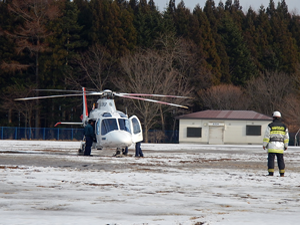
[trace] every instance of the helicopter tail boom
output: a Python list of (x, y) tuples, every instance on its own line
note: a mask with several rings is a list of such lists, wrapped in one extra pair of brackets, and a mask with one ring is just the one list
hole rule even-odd
[(83, 114), (82, 121), (84, 122), (86, 121), (89, 115), (88, 113), (87, 102), (86, 95), (86, 91), (85, 87), (82, 87), (83, 95), (83, 112), (82, 116)]
[(86, 91), (86, 90), (83, 86), (82, 88), (83, 104), (83, 113), (80, 118), (81, 118), (82, 122), (58, 122), (53, 126), (55, 127), (59, 125), (84, 125), (84, 124), (87, 119), (89, 115), (87, 106)]
[(82, 125), (82, 122), (58, 122), (53, 126), (55, 127), (59, 125)]

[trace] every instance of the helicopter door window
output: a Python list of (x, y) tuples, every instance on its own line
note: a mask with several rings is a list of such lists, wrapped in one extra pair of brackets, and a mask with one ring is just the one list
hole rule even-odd
[(130, 124), (128, 119), (118, 119), (120, 130), (122, 130), (130, 132)]
[(140, 133), (141, 131), (139, 123), (137, 119), (135, 118), (133, 118), (132, 121), (133, 129), (133, 133), (136, 134)]
[(96, 125), (96, 134), (99, 135), (100, 133), (100, 122), (101, 121), (97, 120)]
[(118, 125), (116, 119), (103, 119), (101, 125), (101, 135), (104, 135), (114, 130), (118, 130)]

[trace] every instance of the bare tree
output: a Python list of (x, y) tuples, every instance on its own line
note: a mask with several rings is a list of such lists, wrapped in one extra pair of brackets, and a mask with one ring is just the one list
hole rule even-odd
[(0, 67), (3, 71), (8, 73), (12, 73), (12, 74), (18, 71), (27, 70), (29, 66), (30, 65), (24, 65), (19, 63), (19, 62), (13, 60), (8, 63), (4, 61), (0, 62)]
[(17, 47), (17, 53), (20, 53), (27, 49), (30, 52), (31, 56), (35, 57), (35, 68), (36, 82), (38, 83), (39, 54), (47, 49), (47, 45), (44, 41), (46, 37), (52, 35), (52, 32), (47, 29), (47, 26), (50, 21), (58, 18), (60, 12), (58, 8), (55, 4), (56, 0), (12, 0), (8, 6), (9, 10), (14, 13), (21, 22), (20, 26), (17, 26), (13, 33), (11, 32), (5, 31), (5, 34), (15, 40)]
[(166, 138), (166, 136), (164, 132), (160, 130), (155, 130), (150, 132), (149, 131), (148, 140), (152, 143), (160, 143), (164, 142), (164, 141)]
[(34, 90), (35, 86), (32, 86), (26, 87), (20, 84), (15, 84), (17, 85), (11, 86), (6, 88), (1, 98), (3, 99), (3, 103), (1, 106), (1, 108), (8, 111), (10, 116), (9, 117), (9, 123), (12, 123), (12, 119), (11, 117), (12, 111), (17, 112), (23, 115), (25, 127), (32, 127), (32, 125), (33, 111), (37, 109), (38, 106), (36, 105), (34, 101), (15, 101), (15, 98), (32, 96), (33, 88)]
[(292, 132), (297, 132), (300, 128), (300, 89), (299, 91), (300, 83), (300, 66), (299, 64), (295, 73), (292, 77), (288, 78), (290, 79), (292, 84), (290, 92), (280, 103), (279, 109), (281, 110), (284, 122), (289, 125), (289, 131)]
[[(166, 70), (164, 60), (160, 57), (155, 52), (150, 50), (151, 51), (145, 52), (141, 51), (133, 55), (126, 56), (121, 59), (120, 63), (123, 70), (126, 76), (120, 78), (115, 81), (115, 85), (123, 92), (147, 93), (152, 94), (157, 93), (156, 88), (161, 85), (163, 75)], [(148, 142), (148, 131), (153, 125), (157, 123), (155, 119), (158, 115), (159, 109), (159, 105), (143, 101), (135, 101), (130, 102), (134, 105), (128, 109), (133, 112), (135, 111), (141, 119), (142, 124), (144, 128), (144, 133), (145, 141)], [(135, 110), (132, 110), (134, 106)]]
[(283, 99), (278, 108), (282, 114), (283, 119), (285, 123), (289, 126), (289, 131), (292, 132), (296, 132), (300, 127), (300, 102), (299, 95), (294, 94), (290, 94)]
[(255, 79), (248, 82), (246, 87), (246, 91), (247, 95), (251, 101), (251, 108), (259, 112), (263, 113), (267, 115), (271, 115), (273, 111), (278, 110), (282, 110), (283, 105), (282, 103), (284, 99), (292, 93), (295, 93), (295, 86), (296, 80), (294, 76), (287, 74), (283, 72), (266, 71), (265, 73), (261, 74), (261, 76)]
[(91, 83), (97, 91), (102, 91), (107, 83), (110, 75), (110, 71), (113, 63), (112, 59), (106, 48), (96, 44), (88, 49), (86, 52), (81, 54), (78, 58), (74, 60), (75, 64), (79, 65), (79, 71), (76, 72), (80, 74), (77, 77), (74, 73), (67, 76), (67, 82), (70, 84), (79, 88), (81, 88), (83, 83)]
[[(157, 52), (150, 49), (146, 51), (140, 50), (136, 54), (123, 57), (120, 62), (120, 63), (125, 75), (119, 79), (115, 79), (115, 85), (123, 92), (131, 92), (140, 93), (157, 94), (180, 95), (188, 89), (180, 82), (181, 80), (180, 74), (175, 69), (170, 67), (163, 56)], [(148, 130), (158, 123), (157, 117), (161, 116), (161, 105), (142, 101), (133, 100), (132, 103), (136, 112), (141, 119), (144, 129), (145, 142), (148, 142)], [(180, 99), (175, 102), (181, 104), (187, 100)]]
[(207, 67), (205, 57), (198, 46), (193, 42), (189, 40), (181, 38), (176, 38), (174, 34), (170, 34), (161, 36), (160, 38), (156, 40), (156, 48), (159, 49), (160, 54), (164, 57), (170, 68), (175, 67), (180, 73), (184, 75), (188, 81), (194, 88), (192, 91), (196, 92), (201, 89), (210, 87), (212, 84), (216, 84), (215, 79), (211, 71)]
[[(197, 46), (193, 42), (186, 40), (182, 38), (176, 38), (175, 34), (171, 34), (164, 35), (156, 40), (156, 45), (159, 54), (165, 61), (169, 79), (173, 79), (170, 83), (167, 79), (162, 93), (165, 94), (174, 92), (173, 88), (175, 88), (178, 95), (189, 96), (193, 96), (195, 82), (199, 77), (197, 76), (202, 69), (200, 69), (202, 62), (197, 55)], [(164, 105), (160, 105), (160, 114), (161, 120), (162, 130), (165, 131), (165, 117), (167, 114), (167, 112), (172, 112), (173, 118), (173, 130), (175, 130), (176, 119), (175, 116), (183, 111), (181, 109), (175, 108), (171, 108)], [(173, 102), (182, 104), (182, 100), (174, 99)], [(185, 100), (185, 104), (190, 105), (191, 103), (190, 98), (189, 100)], [(168, 84), (176, 84), (176, 87)], [(168, 99), (163, 99), (166, 101)]]
[(200, 94), (200, 98), (202, 99), (203, 105), (206, 109), (207, 108), (215, 110), (230, 110), (247, 109), (249, 105), (249, 101), (241, 89), (241, 88), (228, 84), (221, 84), (223, 85), (214, 86), (206, 90), (203, 90)]
[[(56, 19), (59, 15), (60, 11), (56, 5), (56, 0), (11, 0), (8, 6), (9, 11), (10, 11), (16, 15), (16, 18), (20, 20), (20, 25), (16, 27), (13, 32), (5, 31), (5, 34), (12, 39), (14, 39), (17, 47), (16, 48), (17, 53), (20, 54), (27, 50), (30, 54), (30, 56), (34, 58), (35, 78), (35, 82), (38, 89), (39, 87), (39, 54), (47, 49), (47, 45), (44, 39), (53, 33), (46, 28), (50, 21)], [(2, 62), (2, 67), (13, 69), (25, 68), (17, 63), (13, 62), (14, 63), (9, 65)], [(35, 116), (36, 120), (35, 125), (39, 127), (39, 111), (37, 111)], [(38, 101), (35, 103), (38, 104)]]

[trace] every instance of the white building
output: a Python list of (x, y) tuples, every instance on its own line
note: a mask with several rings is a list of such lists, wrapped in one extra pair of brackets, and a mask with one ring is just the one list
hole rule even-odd
[(184, 115), (177, 117), (179, 120), (179, 143), (191, 143), (214, 144), (262, 144), (264, 134), (268, 124), (273, 121), (271, 117), (253, 111), (239, 110), (206, 110)]

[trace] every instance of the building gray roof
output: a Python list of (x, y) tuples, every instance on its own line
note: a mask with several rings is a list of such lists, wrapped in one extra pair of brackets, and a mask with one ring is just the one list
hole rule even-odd
[(177, 119), (208, 119), (237, 120), (265, 120), (269, 121), (272, 120), (272, 117), (267, 116), (263, 114), (255, 112), (256, 111), (240, 110), (204, 110), (206, 111), (201, 111), (189, 114), (178, 116)]

